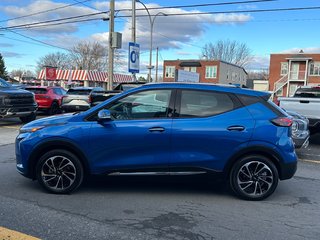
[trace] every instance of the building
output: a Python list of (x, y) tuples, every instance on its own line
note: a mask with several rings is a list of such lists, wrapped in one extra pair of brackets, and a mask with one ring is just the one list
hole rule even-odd
[(269, 91), (272, 91), (275, 95), (280, 96), (292, 96), (297, 88), (300, 86), (311, 85), (320, 85), (320, 54), (306, 54), (301, 51), (296, 54), (271, 54), (270, 58), (269, 87)]
[[(54, 79), (48, 79), (45, 67), (40, 72), (37, 79), (41, 80), (41, 85), (59, 85), (65, 87), (68, 85), (78, 86), (93, 87), (105, 87), (108, 82), (108, 72), (103, 72), (87, 70), (67, 70), (55, 69)], [(134, 81), (131, 75), (119, 74), (113, 74), (113, 81), (115, 85), (122, 82), (132, 82)]]
[(163, 82), (173, 82), (177, 81), (177, 71), (180, 70), (197, 73), (199, 74), (198, 82), (203, 83), (212, 83), (229, 84), (233, 84), (246, 85), (247, 73), (244, 68), (233, 64), (218, 60), (165, 60), (163, 69)]

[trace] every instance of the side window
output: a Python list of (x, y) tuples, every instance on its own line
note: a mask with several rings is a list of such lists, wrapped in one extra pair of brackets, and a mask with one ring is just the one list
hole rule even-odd
[(112, 117), (115, 119), (143, 119), (162, 118), (166, 118), (168, 114), (169, 110), (169, 105), (171, 94), (171, 90), (150, 90), (148, 91), (144, 91), (132, 94), (127, 96), (112, 103), (107, 108), (111, 113)]
[(57, 88), (53, 88), (53, 92), (58, 95), (62, 95), (61, 91), (59, 91), (61, 90)]
[(236, 107), (233, 101), (229, 95), (225, 93), (214, 92), (204, 91), (199, 91), (183, 90), (181, 93), (181, 98), (179, 114), (179, 118), (188, 117), (206, 117), (215, 115), (232, 110)]

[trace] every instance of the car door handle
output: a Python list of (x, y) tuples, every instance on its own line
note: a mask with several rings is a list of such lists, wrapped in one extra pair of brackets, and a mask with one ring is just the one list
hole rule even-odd
[(152, 132), (163, 132), (166, 130), (164, 128), (160, 127), (152, 127), (154, 128), (149, 128), (149, 131)]
[(300, 100), (300, 103), (309, 103), (311, 101), (305, 100)]
[(231, 126), (227, 128), (227, 130), (232, 131), (241, 131), (245, 130), (245, 127), (243, 126)]

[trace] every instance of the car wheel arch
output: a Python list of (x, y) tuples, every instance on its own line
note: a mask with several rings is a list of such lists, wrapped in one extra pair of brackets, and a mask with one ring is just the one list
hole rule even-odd
[(59, 149), (68, 151), (72, 153), (77, 156), (83, 165), (85, 175), (89, 174), (90, 170), (87, 158), (86, 156), (81, 149), (77, 147), (74, 143), (65, 140), (57, 139), (51, 140), (53, 139), (50, 140), (45, 142), (39, 145), (33, 150), (31, 156), (30, 154), (29, 174), (32, 179), (36, 179), (36, 173), (35, 168), (36, 170), (36, 165), (42, 155), (47, 152), (55, 149)]
[(230, 173), (231, 170), (236, 161), (245, 157), (255, 155), (261, 155), (271, 160), (276, 167), (278, 171), (280, 180), (282, 178), (281, 173), (281, 164), (282, 160), (279, 154), (274, 150), (273, 149), (262, 146), (251, 146), (251, 147), (241, 150), (233, 155), (228, 161), (224, 168), (223, 172), (225, 173), (226, 177), (229, 177)]

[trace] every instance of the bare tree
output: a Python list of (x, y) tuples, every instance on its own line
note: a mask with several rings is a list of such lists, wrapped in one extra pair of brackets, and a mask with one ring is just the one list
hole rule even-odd
[(269, 78), (269, 69), (262, 69), (254, 71), (249, 71), (248, 73), (248, 77), (249, 79), (253, 79), (268, 80)]
[(19, 77), (17, 78), (22, 79), (22, 77), (34, 77), (35, 75), (31, 70), (19, 69), (15, 69), (10, 72), (10, 77), (14, 78), (15, 77)]
[(83, 41), (74, 46), (71, 52), (70, 53), (70, 57), (73, 64), (77, 69), (90, 70), (105, 71), (107, 68), (107, 49), (101, 44), (97, 42), (89, 42)]
[(206, 58), (206, 59), (219, 60), (225, 61), (231, 63), (241, 66), (245, 66), (251, 59), (252, 58), (251, 51), (245, 43), (240, 43), (236, 41), (224, 40), (220, 40), (215, 43), (211, 43), (205, 44), (205, 45), (202, 50), (202, 56)]
[(55, 53), (51, 53), (41, 57), (37, 63), (36, 72), (39, 73), (44, 66), (49, 66), (56, 67), (60, 69), (69, 69), (73, 66), (72, 65), (70, 61), (70, 57), (69, 54), (61, 52), (57, 52)]

